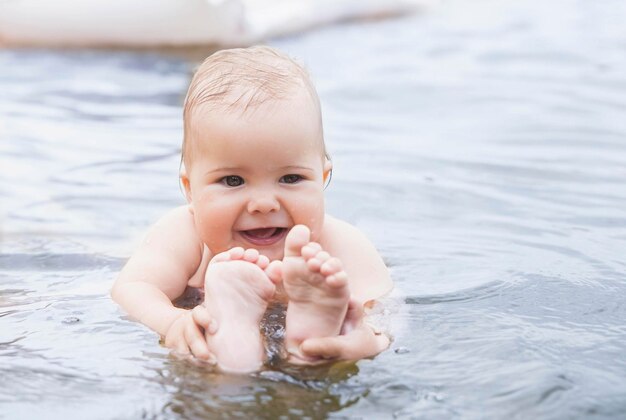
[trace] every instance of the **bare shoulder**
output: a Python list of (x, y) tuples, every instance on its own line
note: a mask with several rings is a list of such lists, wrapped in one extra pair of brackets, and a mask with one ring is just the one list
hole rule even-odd
[(131, 257), (117, 280), (122, 282), (135, 281), (143, 281), (154, 284), (171, 298), (179, 296), (187, 285), (188, 281), (197, 271), (202, 262), (204, 246), (196, 230), (192, 215), (189, 211), (187, 206), (181, 206), (169, 211), (150, 227), (143, 240)]
[(388, 270), (376, 248), (363, 232), (351, 224), (326, 214), (323, 228), (320, 238), (321, 245), (331, 255), (340, 259), (348, 276), (353, 296), (362, 302), (380, 297), (389, 292), (393, 286)]
[(149, 229), (144, 240), (144, 244), (150, 245), (156, 241), (156, 245), (166, 245), (176, 251), (190, 252), (194, 254), (202, 253), (202, 242), (196, 230), (195, 224), (191, 213), (187, 205), (183, 205), (173, 209), (165, 214), (153, 225)]
[(325, 249), (339, 252), (348, 249), (352, 246), (365, 245), (363, 246), (374, 248), (374, 246), (364, 233), (354, 226), (344, 221), (329, 215), (325, 215), (325, 219), (323, 229), (320, 240), (320, 242)]

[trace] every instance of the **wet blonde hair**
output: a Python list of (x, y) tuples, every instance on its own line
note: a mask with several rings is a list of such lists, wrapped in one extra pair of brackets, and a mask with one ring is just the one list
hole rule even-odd
[[(184, 128), (181, 163), (188, 167), (191, 162), (193, 145), (193, 124), (199, 109), (209, 112), (240, 112), (244, 114), (270, 100), (279, 100), (288, 98), (297, 91), (305, 90), (310, 96), (318, 115), (322, 129), (320, 101), (314, 86), (305, 68), (288, 56), (272, 48), (264, 46), (255, 47), (221, 50), (211, 55), (199, 66), (192, 79), (185, 99), (183, 112)], [(324, 144), (322, 144), (324, 154), (328, 158)]]

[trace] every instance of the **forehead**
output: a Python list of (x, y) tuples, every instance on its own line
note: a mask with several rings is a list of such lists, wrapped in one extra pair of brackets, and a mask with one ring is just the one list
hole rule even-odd
[(246, 106), (245, 96), (250, 94), (246, 92), (233, 93), (233, 98), (243, 97), (238, 104), (230, 102), (229, 106), (201, 105), (192, 111), (192, 147), (197, 152), (206, 151), (214, 146), (225, 147), (221, 142), (226, 141), (233, 145), (245, 142), (252, 142), (259, 143), (265, 147), (276, 147), (280, 144), (290, 143), (293, 145), (298, 144), (303, 147), (309, 146), (318, 152), (324, 154), (323, 132), (319, 107), (306, 91), (300, 91), (284, 98), (267, 100), (260, 104)]
[(253, 83), (242, 81), (238, 85), (231, 84), (216, 91), (208, 91), (192, 103), (190, 109), (192, 117), (201, 114), (222, 112), (236, 114), (243, 118), (252, 115), (258, 111), (265, 112), (288, 103), (302, 111), (320, 113), (320, 105), (316, 93), (312, 91), (302, 82), (286, 84), (279, 87), (275, 86), (271, 83), (260, 84), (258, 80)]

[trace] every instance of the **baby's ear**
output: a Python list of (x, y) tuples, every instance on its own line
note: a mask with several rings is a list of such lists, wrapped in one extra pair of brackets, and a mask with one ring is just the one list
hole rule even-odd
[(332, 171), (332, 163), (330, 159), (326, 158), (325, 157), (323, 172), (323, 179), (325, 186), (329, 180), (330, 175)]
[(188, 203), (191, 204), (192, 200), (189, 177), (188, 178), (187, 172), (185, 167), (183, 166), (180, 170), (179, 176), (185, 197)]

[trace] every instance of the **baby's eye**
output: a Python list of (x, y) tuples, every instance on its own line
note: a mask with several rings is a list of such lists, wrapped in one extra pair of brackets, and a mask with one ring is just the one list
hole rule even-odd
[(282, 177), (281, 177), (280, 181), (287, 184), (293, 184), (298, 182), (303, 179), (302, 176), (295, 174), (289, 174)]
[(244, 184), (244, 180), (241, 176), (229, 175), (231, 176), (226, 176), (221, 179), (220, 182), (227, 186), (232, 187), (236, 187)]

